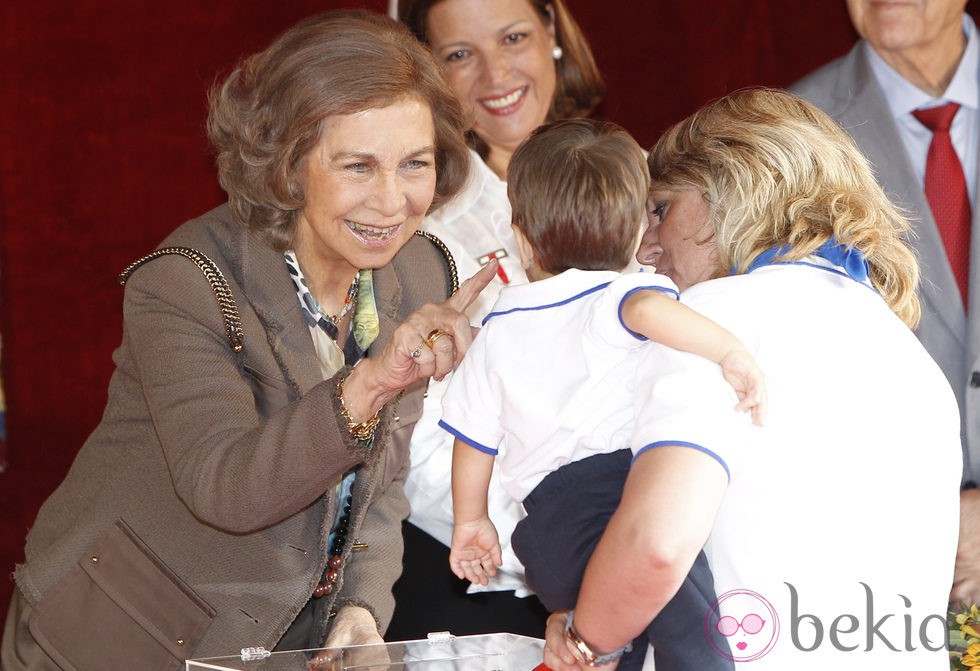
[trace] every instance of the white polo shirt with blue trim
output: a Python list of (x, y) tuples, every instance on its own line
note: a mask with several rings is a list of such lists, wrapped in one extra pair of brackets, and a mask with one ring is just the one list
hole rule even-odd
[(646, 340), (628, 330), (620, 319), (621, 305), (626, 296), (640, 289), (655, 289), (676, 297), (679, 291), (670, 279), (651, 272), (621, 274), (613, 271), (583, 271), (573, 269), (544, 280), (505, 288), (452, 380), (443, 400), (442, 426), (475, 448), (498, 456), (501, 486), (521, 502), (546, 475), (567, 463), (589, 456), (626, 448), (633, 429), (633, 404), (635, 367)]
[(722, 611), (740, 621), (750, 611), (764, 616), (768, 628), (754, 636), (740, 630), (730, 641), (735, 658), (749, 669), (945, 669), (944, 620), (958, 535), (961, 458), (958, 409), (947, 380), (909, 329), (870, 286), (857, 282), (819, 258), (802, 262), (764, 266), (748, 274), (703, 282), (682, 293), (681, 301), (735, 333), (753, 354), (767, 377), (769, 404), (767, 425), (754, 428), (747, 415), (735, 411), (736, 397), (715, 364), (653, 343), (640, 356), (635, 432), (632, 441), (635, 463), (666, 444), (698, 450), (728, 473), (729, 486), (705, 548)]

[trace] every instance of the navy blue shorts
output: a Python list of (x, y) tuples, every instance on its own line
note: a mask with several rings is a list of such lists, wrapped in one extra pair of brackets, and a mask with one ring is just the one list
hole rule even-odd
[[(575, 605), (585, 568), (611, 517), (619, 504), (632, 459), (631, 450), (625, 449), (611, 453), (595, 455), (566, 465), (545, 477), (524, 501), (527, 517), (517, 524), (512, 537), (512, 546), (524, 566), (527, 581), (545, 607), (552, 611), (572, 609)], [(651, 624), (646, 633), (634, 643), (634, 652), (623, 658), (618, 668), (623, 671), (641, 668), (647, 642), (653, 645), (657, 671), (694, 670), (734, 670), (733, 662), (716, 653), (706, 638), (704, 622), (716, 599), (712, 577), (705, 555), (701, 552), (678, 592)], [(726, 640), (712, 631), (714, 645), (724, 652), (728, 649)]]

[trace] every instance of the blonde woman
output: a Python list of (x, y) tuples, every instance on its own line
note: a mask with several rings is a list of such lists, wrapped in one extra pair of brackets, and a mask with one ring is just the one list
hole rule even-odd
[(718, 605), (704, 627), (726, 636), (736, 666), (751, 662), (750, 669), (946, 669), (945, 612), (956, 546), (961, 457), (957, 405), (947, 381), (911, 332), (919, 316), (917, 261), (902, 239), (909, 225), (888, 201), (856, 146), (827, 115), (785, 91), (757, 89), (735, 93), (709, 105), (668, 131), (651, 152), (651, 223), (637, 256), (677, 283), (685, 303), (732, 331), (744, 342), (768, 376), (770, 409), (766, 427), (755, 427), (732, 408), (732, 396), (720, 373), (696, 357), (653, 345), (637, 373), (649, 383), (638, 399), (634, 461), (621, 501), (591, 559), (574, 612), (551, 615), (545, 661), (554, 671), (562, 671), (625, 646), (672, 596), (703, 545), (714, 574)]

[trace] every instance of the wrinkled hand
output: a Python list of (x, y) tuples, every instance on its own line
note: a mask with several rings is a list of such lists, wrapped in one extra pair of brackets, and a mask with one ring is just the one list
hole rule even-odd
[(736, 409), (743, 412), (751, 412), (753, 423), (758, 426), (763, 426), (768, 410), (768, 398), (764, 375), (752, 356), (745, 349), (735, 349), (727, 354), (720, 362), (724, 378), (734, 389), (739, 399)]
[(449, 562), (453, 573), (459, 578), (468, 580), (475, 584), (487, 585), (490, 577), (497, 575), (497, 567), (502, 565), (501, 549), (497, 531), (489, 518), (485, 517), (476, 521), (456, 524), (452, 536)]
[[(344, 668), (359, 666), (385, 666), (390, 664), (390, 659), (382, 638), (378, 631), (376, 622), (370, 612), (363, 607), (347, 605), (339, 610), (331, 626), (324, 648), (348, 648), (344, 651), (328, 650), (317, 653), (306, 666), (317, 671), (339, 671)], [(361, 648), (350, 648), (350, 646), (369, 646)]]
[(498, 262), (493, 260), (463, 283), (455, 294), (442, 304), (426, 304), (411, 314), (395, 330), (390, 340), (380, 354), (361, 361), (344, 383), (346, 405), (357, 419), (365, 419), (371, 416), (383, 405), (413, 383), (431, 377), (440, 380), (459, 363), (472, 342), (474, 333), (464, 312), (495, 276)]
[(372, 615), (367, 609), (357, 606), (347, 605), (340, 609), (334, 619), (324, 647), (344, 647), (354, 645), (360, 645), (383, 644), (383, 639), (377, 630), (377, 624)]
[(960, 522), (959, 542), (954, 569), (954, 582), (950, 597), (950, 605), (957, 610), (962, 603), (968, 606), (980, 603), (980, 488), (961, 491)]

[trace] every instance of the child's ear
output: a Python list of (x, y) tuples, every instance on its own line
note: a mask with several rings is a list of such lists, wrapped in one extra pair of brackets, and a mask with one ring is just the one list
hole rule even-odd
[(526, 271), (531, 267), (534, 257), (534, 250), (527, 238), (523, 233), (520, 228), (512, 224), (512, 229), (515, 235), (518, 245), (522, 268)]

